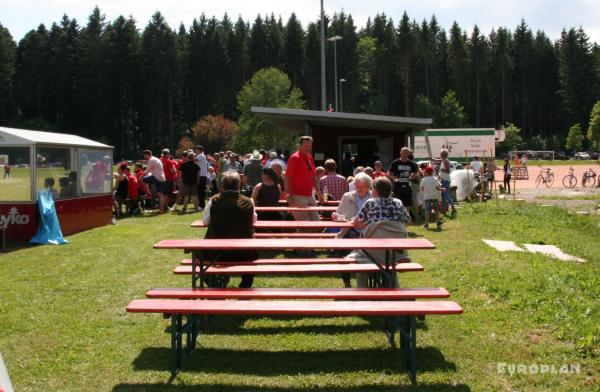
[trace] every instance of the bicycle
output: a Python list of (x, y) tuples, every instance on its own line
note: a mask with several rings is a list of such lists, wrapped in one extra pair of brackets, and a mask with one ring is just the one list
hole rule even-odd
[(550, 168), (544, 168), (540, 166), (539, 166), (541, 170), (537, 177), (535, 182), (536, 184), (536, 188), (543, 182), (546, 187), (550, 188), (552, 185), (554, 181), (554, 174), (552, 173)]
[(582, 180), (582, 186), (585, 187), (594, 187), (594, 186), (596, 182), (596, 178), (597, 174), (590, 168), (583, 173)]
[(563, 186), (567, 188), (574, 188), (577, 184), (577, 179), (574, 174), (574, 168), (570, 166), (569, 173), (563, 178), (562, 182)]

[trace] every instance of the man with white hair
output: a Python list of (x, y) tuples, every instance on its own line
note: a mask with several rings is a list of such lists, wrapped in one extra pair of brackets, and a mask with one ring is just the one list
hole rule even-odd
[(285, 162), (278, 157), (277, 152), (273, 151), (272, 150), (269, 154), (269, 158), (266, 163), (264, 167), (271, 167), (272, 164), (276, 163), (280, 164), (281, 167), (284, 172), (286, 170), (286, 166)]

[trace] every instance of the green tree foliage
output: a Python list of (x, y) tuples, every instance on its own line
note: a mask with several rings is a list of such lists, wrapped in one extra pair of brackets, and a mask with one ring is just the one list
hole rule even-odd
[(588, 37), (582, 29), (571, 28), (568, 32), (563, 30), (560, 41), (559, 60), (559, 78), (560, 88), (559, 92), (562, 100), (563, 120), (565, 125), (576, 123), (587, 125), (591, 108), (600, 97), (599, 88), (599, 75), (597, 71)]
[(594, 106), (591, 112), (590, 117), (587, 135), (588, 139), (591, 143), (595, 143), (596, 150), (600, 149), (599, 148), (600, 142), (600, 100)]
[(496, 149), (497, 153), (501, 152), (505, 152), (514, 151), (520, 150), (523, 144), (523, 139), (521, 133), (521, 129), (514, 124), (510, 123), (506, 123), (504, 127), (505, 136), (505, 140), (502, 142), (497, 144)]
[(450, 90), (442, 100), (438, 114), (435, 120), (435, 127), (442, 128), (459, 128), (468, 126), (468, 120), (464, 108), (458, 100), (454, 91)]
[(6, 124), (15, 114), (15, 107), (14, 90), (16, 67), (16, 45), (9, 31), (0, 24), (0, 124)]
[(566, 140), (565, 148), (570, 151), (579, 151), (582, 149), (585, 138), (580, 124), (578, 123), (570, 127), (568, 133)]
[(420, 94), (414, 99), (413, 110), (412, 114), (416, 117), (425, 118), (434, 118), (436, 114), (436, 108), (431, 102), (425, 95)]
[[(6, 28), (0, 27), (0, 121), (13, 126), (58, 129), (104, 141), (115, 146), (117, 156), (134, 160), (143, 148), (175, 147), (177, 143), (201, 117), (209, 114), (237, 120), (242, 116), (235, 98), (255, 72), (266, 67), (278, 67), (289, 75), (292, 87), (302, 91), (308, 109), (321, 109), (320, 24), (318, 20), (300, 22), (294, 14), (284, 24), (277, 15), (267, 14), (249, 23), (239, 17), (235, 23), (226, 15), (220, 18), (201, 15), (188, 26), (169, 27), (159, 12), (141, 27), (133, 19), (120, 16), (109, 22), (96, 7), (82, 26), (66, 15), (48, 28), (42, 25), (28, 32), (16, 45)], [(499, 127), (508, 122), (519, 125), (526, 141), (545, 140), (548, 148), (563, 149), (570, 124), (580, 123), (586, 132), (592, 107), (600, 98), (600, 46), (591, 42), (582, 28), (565, 30), (558, 41), (552, 40), (542, 31), (532, 32), (523, 19), (512, 31), (502, 27), (485, 34), (476, 26), (466, 30), (456, 23), (446, 32), (434, 18), (417, 23), (404, 12), (396, 22), (386, 14), (377, 14), (358, 30), (351, 15), (341, 11), (325, 18), (325, 36), (341, 35), (343, 39), (337, 42), (338, 79), (345, 78), (343, 95), (344, 111), (401, 116), (430, 113), (429, 104), (438, 109), (447, 92), (452, 89), (464, 109), (464, 117), (459, 123), (466, 126)], [(326, 103), (332, 103), (335, 95), (333, 44), (326, 42)]]
[(255, 116), (251, 111), (252, 106), (297, 109), (302, 109), (304, 105), (301, 90), (292, 87), (291, 82), (287, 75), (277, 68), (266, 68), (258, 71), (242, 89), (237, 97), (238, 109), (241, 114), (239, 122), (240, 131), (235, 141), (235, 149), (242, 153), (262, 148), (268, 149), (273, 148), (289, 148), (293, 146), (295, 137), (291, 132), (274, 127)]

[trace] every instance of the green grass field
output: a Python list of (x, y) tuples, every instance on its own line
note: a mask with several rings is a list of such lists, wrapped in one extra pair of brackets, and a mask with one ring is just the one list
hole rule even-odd
[[(436, 250), (412, 252), (411, 256), (425, 267), (425, 271), (401, 275), (401, 285), (409, 287), (444, 286), (465, 311), (461, 316), (428, 317), (418, 328), (418, 384), (411, 387), (399, 351), (389, 349), (379, 321), (360, 318), (216, 318), (200, 338), (198, 350), (184, 360), (183, 372), (169, 382), (169, 347), (168, 321), (158, 315), (126, 314), (125, 307), (130, 300), (143, 297), (150, 287), (189, 287), (190, 277), (173, 276), (172, 270), (184, 255), (178, 251), (152, 250), (152, 244), (164, 238), (200, 238), (204, 232), (188, 226), (199, 214), (120, 219), (116, 225), (95, 229), (69, 237), (69, 245), (15, 248), (0, 256), (0, 348), (17, 391), (296, 391), (531, 391), (573, 391), (600, 389), (600, 257), (598, 253), (599, 223), (598, 216), (576, 216), (556, 207), (546, 208), (528, 204), (503, 204), (462, 205), (457, 218), (447, 221), (443, 232), (410, 227), (415, 236), (423, 236), (437, 245)], [(584, 264), (556, 261), (544, 256), (527, 253), (498, 253), (482, 243), (481, 238), (557, 245), (566, 252), (589, 260)], [(340, 278), (302, 278), (262, 277), (255, 279), (255, 287), (342, 287)], [(580, 365), (579, 374), (498, 374), (498, 363), (537, 365)]]

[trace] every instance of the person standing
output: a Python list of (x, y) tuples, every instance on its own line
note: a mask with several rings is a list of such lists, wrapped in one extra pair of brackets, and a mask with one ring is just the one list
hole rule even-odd
[(259, 152), (255, 150), (252, 155), (249, 161), (244, 165), (243, 172), (245, 176), (245, 185), (253, 189), (257, 184), (261, 183), (262, 177), (262, 172), (263, 166), (261, 162), (262, 156)]
[(429, 228), (429, 221), (431, 210), (433, 210), (435, 214), (436, 222), (438, 228), (441, 228), (442, 223), (439, 217), (439, 206), (438, 197), (439, 191), (443, 190), (441, 185), (433, 174), (434, 170), (432, 166), (427, 166), (424, 170), (424, 176), (420, 184), (420, 189), (423, 195), (424, 203), (424, 228)]
[(208, 180), (208, 162), (206, 156), (204, 152), (203, 146), (199, 145), (195, 147), (194, 151), (196, 155), (195, 157), (195, 161), (199, 168), (198, 196), (199, 206), (199, 212), (205, 208), (206, 198), (206, 191)]
[(388, 176), (393, 182), (393, 192), (395, 197), (401, 200), (403, 205), (408, 209), (412, 204), (412, 195), (411, 180), (415, 180), (418, 179), (418, 167), (416, 163), (409, 159), (410, 153), (410, 149), (404, 146), (401, 150), (400, 157), (391, 163), (388, 172)]
[(9, 178), (10, 178), (11, 168), (10, 164), (8, 163), (7, 162), (4, 166), (4, 179)]
[(151, 150), (145, 150), (143, 154), (146, 161), (147, 168), (144, 172), (143, 182), (147, 184), (154, 185), (159, 201), (159, 213), (165, 213), (165, 199), (164, 195), (165, 181), (166, 180), (161, 160), (153, 156)]
[[(285, 177), (285, 188), (288, 193), (287, 198), (288, 204), (293, 207), (301, 207), (316, 206), (316, 201), (313, 195), (313, 189), (318, 196), (319, 200), (323, 200), (323, 194), (319, 188), (314, 161), (311, 153), (312, 151), (313, 138), (309, 136), (301, 136), (299, 149), (289, 157)], [(308, 212), (293, 212), (294, 220), (319, 220), (318, 212), (313, 211)]]
[(162, 150), (161, 159), (162, 164), (165, 177), (165, 203), (168, 208), (173, 204), (173, 208), (175, 207), (176, 201), (174, 198), (175, 178), (177, 173), (175, 161), (172, 159), (171, 154), (169, 149), (166, 148)]
[(183, 205), (182, 210), (183, 213), (187, 212), (187, 206), (191, 198), (191, 200), (194, 206), (195, 210), (199, 211), (198, 200), (198, 189), (199, 173), (200, 169), (194, 161), (196, 155), (192, 152), (189, 152), (185, 162), (180, 165), (179, 170), (182, 183), (182, 187), (180, 191), (182, 194), (183, 199), (182, 204)]
[(450, 193), (450, 185), (451, 181), (450, 172), (451, 172), (450, 163), (448, 159), (449, 151), (446, 149), (442, 149), (440, 153), (441, 163), (439, 175), (440, 175), (441, 183), (443, 189), (442, 192), (442, 210), (447, 211), (449, 205), (452, 209), (452, 215), (456, 215), (456, 210), (454, 201)]
[(504, 187), (508, 194), (511, 194), (511, 187), (510, 183), (511, 179), (511, 171), (510, 162), (508, 158), (504, 159), (503, 171), (504, 175), (503, 177), (503, 181)]

